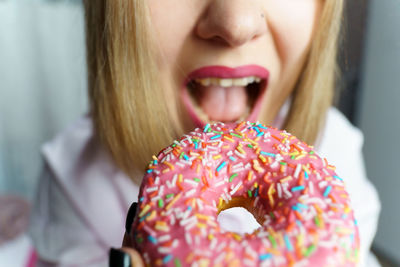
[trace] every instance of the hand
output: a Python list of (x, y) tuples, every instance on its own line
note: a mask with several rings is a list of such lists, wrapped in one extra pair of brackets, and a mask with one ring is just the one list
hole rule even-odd
[(145, 266), (143, 261), (141, 257), (137, 251), (131, 248), (125, 247), (120, 248), (122, 249), (116, 249), (112, 248), (110, 249), (109, 260), (109, 266), (112, 267), (143, 267)]
[(126, 224), (125, 226), (126, 230), (123, 241), (121, 249), (117, 249), (111, 248), (109, 256), (109, 267), (145, 267), (143, 260), (138, 252), (132, 248), (133, 244), (131, 240), (130, 234), (132, 223), (136, 213), (137, 204), (138, 203), (134, 202), (129, 209), (126, 220)]

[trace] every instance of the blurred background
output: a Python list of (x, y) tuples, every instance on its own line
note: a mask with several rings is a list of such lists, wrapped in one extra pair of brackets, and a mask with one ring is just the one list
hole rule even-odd
[[(26, 227), (28, 213), (42, 165), (40, 153), (41, 144), (52, 137), (81, 115), (87, 111), (86, 80), (83, 20), (83, 12), (80, 0), (2, 0), (0, 4), (0, 266), (27, 266), (34, 257), (29, 240), (23, 232)], [(396, 168), (400, 146), (397, 136), (400, 131), (400, 91), (397, 87), (400, 81), (400, 0), (352, 0), (346, 2), (345, 23), (343, 29), (344, 39), (342, 43), (339, 60), (343, 75), (337, 88), (342, 92), (337, 105), (353, 124), (362, 130), (365, 138), (364, 153), (368, 176), (378, 190), (382, 206), (378, 232), (374, 242), (373, 249), (385, 266), (400, 266), (400, 232), (397, 228), (400, 223), (400, 213), (397, 205), (400, 203), (400, 195), (397, 190), (400, 186), (400, 181)], [(5, 264), (12, 261), (13, 265)]]

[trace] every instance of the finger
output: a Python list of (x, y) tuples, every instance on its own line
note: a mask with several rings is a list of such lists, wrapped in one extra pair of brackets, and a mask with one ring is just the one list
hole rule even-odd
[(130, 207), (127, 214), (125, 227), (126, 229), (126, 233), (130, 234), (130, 233), (132, 226), (133, 220), (135, 216), (137, 207), (137, 203), (135, 201)]
[(112, 267), (144, 267), (144, 263), (139, 253), (135, 250), (131, 248), (128, 248), (124, 247), (120, 249), (116, 249), (112, 248), (110, 249), (109, 260), (109, 266)]
[(130, 234), (129, 236), (126, 232), (124, 235), (122, 246), (125, 247), (132, 247), (133, 245), (131, 241), (131, 239)]
[(135, 217), (137, 207), (137, 203), (135, 201), (130, 207), (127, 214), (125, 226), (126, 231), (124, 235), (122, 246), (127, 247), (131, 247), (132, 245), (130, 234), (134, 217)]
[(131, 248), (123, 247), (122, 250), (130, 255), (130, 257), (132, 264), (133, 267), (144, 267), (144, 262), (140, 254), (135, 250)]

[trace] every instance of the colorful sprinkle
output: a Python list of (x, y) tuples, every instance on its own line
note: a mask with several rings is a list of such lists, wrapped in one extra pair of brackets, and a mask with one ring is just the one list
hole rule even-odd
[(231, 133), (229, 134), (238, 138), (242, 138), (243, 137), (239, 135), (234, 133)]
[(303, 186), (295, 186), (297, 187), (293, 187), (291, 190), (292, 192), (301, 191), (305, 189), (305, 187)]
[(332, 186), (329, 185), (329, 187), (328, 185), (323, 194), (324, 197), (327, 197), (330, 193), (332, 189)]
[(205, 128), (204, 126), (204, 132), (203, 130), (204, 133), (208, 132), (209, 128), (210, 128), (210, 124), (206, 124)]
[(149, 241), (154, 244), (157, 244), (157, 239), (150, 235), (149, 234), (148, 239)]
[(161, 209), (164, 205), (163, 199), (159, 199), (158, 201), (158, 205)]
[(287, 234), (285, 234), (284, 237), (285, 242), (286, 246), (289, 251), (293, 251), (293, 247)]
[(313, 244), (311, 245), (305, 250), (304, 255), (305, 257), (309, 257), (316, 249), (316, 246)]
[(276, 154), (271, 153), (262, 151), (259, 152), (263, 155), (265, 155), (271, 157), (276, 157)]
[(234, 178), (238, 176), (238, 175), (239, 174), (235, 173), (231, 175), (229, 179), (229, 182), (232, 182)]
[(219, 172), (220, 172), (222, 168), (224, 168), (227, 163), (224, 161), (217, 167), (216, 171)]
[(163, 263), (165, 264), (169, 262), (172, 258), (172, 255), (170, 254), (166, 256), (163, 258)]
[(209, 138), (212, 140), (216, 140), (215, 139), (221, 138), (221, 135), (215, 135)]
[(333, 176), (334, 178), (339, 180), (342, 181), (344, 180), (338, 176), (334, 175), (336, 176)]
[(181, 261), (177, 258), (175, 258), (174, 261), (175, 267), (182, 267)]
[(267, 254), (269, 253), (265, 254), (262, 254), (259, 256), (259, 260), (264, 261), (262, 260), (266, 260), (272, 258), (272, 254)]

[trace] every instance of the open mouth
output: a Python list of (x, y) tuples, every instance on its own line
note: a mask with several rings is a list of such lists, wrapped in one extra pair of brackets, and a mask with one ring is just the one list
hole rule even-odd
[(263, 67), (258, 65), (248, 65), (235, 68), (223, 66), (207, 66), (196, 70), (189, 74), (182, 86), (182, 98), (189, 115), (196, 126), (201, 127), (208, 123), (218, 122), (231, 123), (245, 120), (252, 121), (256, 120), (261, 109), (261, 105), (263, 97), (266, 91), (269, 77), (269, 71)]

